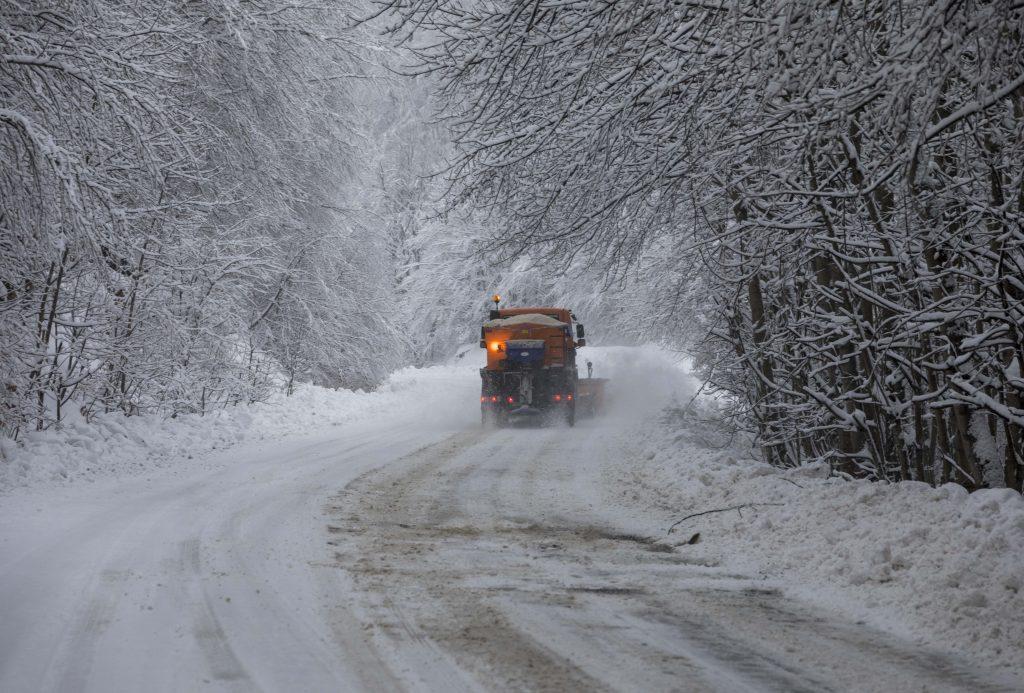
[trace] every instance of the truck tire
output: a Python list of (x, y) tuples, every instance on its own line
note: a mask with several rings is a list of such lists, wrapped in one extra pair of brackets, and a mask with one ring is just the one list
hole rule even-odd
[(568, 407), (566, 411), (566, 422), (569, 427), (574, 427), (575, 423), (576, 416), (575, 407)]

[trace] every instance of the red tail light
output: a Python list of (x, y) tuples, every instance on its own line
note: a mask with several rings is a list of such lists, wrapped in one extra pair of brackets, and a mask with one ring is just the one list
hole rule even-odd
[(510, 403), (514, 403), (514, 397), (510, 396), (508, 397), (507, 398), (507, 402)]
[(557, 403), (557, 401), (561, 401), (562, 398), (560, 394), (556, 394), (554, 395), (554, 399)]
[(572, 401), (573, 399), (573, 395), (570, 394), (566, 396), (568, 401)]
[(487, 401), (487, 397), (485, 396), (481, 396), (480, 399), (481, 402), (483, 402)]
[(498, 397), (496, 396), (491, 396), (490, 401), (492, 402), (496, 402), (498, 401)]

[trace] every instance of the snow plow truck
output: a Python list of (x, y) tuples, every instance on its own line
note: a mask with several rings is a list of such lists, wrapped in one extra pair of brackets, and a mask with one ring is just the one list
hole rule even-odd
[(563, 421), (570, 426), (575, 425), (578, 378), (576, 363), (576, 349), (586, 345), (584, 326), (575, 322), (575, 317), (569, 309), (546, 307), (499, 308), (500, 296), (494, 296), (495, 307), (481, 327), (480, 347), (487, 350), (487, 365), (481, 369), (481, 416), (483, 425), (499, 427), (528, 422), (541, 423)]

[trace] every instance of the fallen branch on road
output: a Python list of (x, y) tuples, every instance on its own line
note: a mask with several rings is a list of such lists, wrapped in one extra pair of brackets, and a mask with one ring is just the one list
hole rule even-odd
[(733, 510), (740, 511), (745, 508), (761, 506), (780, 506), (784, 503), (746, 503), (744, 504), (716, 509), (709, 510), (691, 514), (684, 517), (672, 524), (667, 530), (667, 534), (671, 534), (674, 529), (680, 524), (686, 520), (705, 515), (715, 513), (731, 511)]

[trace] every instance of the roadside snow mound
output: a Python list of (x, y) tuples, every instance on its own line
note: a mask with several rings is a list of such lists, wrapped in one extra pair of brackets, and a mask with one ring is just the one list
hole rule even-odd
[(952, 483), (938, 488), (915, 482), (887, 484), (831, 478), (825, 465), (783, 471), (757, 461), (749, 446), (744, 450), (733, 441), (718, 439), (690, 419), (673, 418), (646, 425), (629, 437), (639, 443), (636, 467), (624, 472), (623, 486), (643, 502), (659, 511), (666, 521), (661, 533), (681, 517), (706, 511), (742, 507), (690, 518), (680, 523), (671, 536), (682, 543), (700, 533), (699, 542), (684, 547), (689, 558), (715, 562), (776, 582), (789, 593), (831, 606), (887, 630), (1024, 675), (1024, 661), (1019, 657), (1024, 631), (1024, 498), (1006, 488), (969, 493)]
[(157, 416), (126, 417), (118, 413), (95, 416), (88, 422), (78, 415), (67, 416), (59, 429), (28, 433), (20, 443), (0, 438), (0, 494), (16, 488), (66, 483), (140, 473), (176, 462), (245, 443), (308, 434), (376, 416), (407, 416), (417, 422), (446, 423), (468, 416), (476, 416), (475, 400), (479, 379), (472, 364), (462, 360), (450, 364), (425, 368), (405, 368), (391, 375), (375, 392), (336, 390), (307, 385), (300, 386), (290, 398), (279, 394), (266, 403), (229, 408), (204, 415), (184, 415), (173, 418)]

